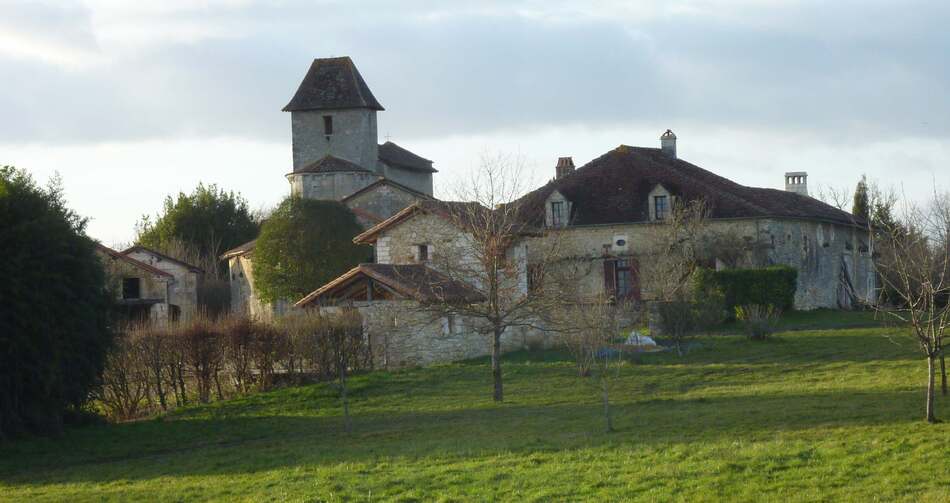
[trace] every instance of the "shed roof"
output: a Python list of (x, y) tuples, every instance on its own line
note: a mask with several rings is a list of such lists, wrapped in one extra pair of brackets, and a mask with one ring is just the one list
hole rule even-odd
[(414, 171), (433, 173), (438, 171), (432, 167), (433, 161), (424, 158), (392, 142), (388, 141), (378, 146), (378, 154), (381, 161), (391, 166), (399, 168), (403, 168)]
[(379, 282), (409, 299), (423, 303), (442, 302), (484, 302), (484, 296), (474, 288), (466, 283), (451, 278), (423, 264), (406, 264), (402, 265), (373, 263), (359, 265), (306, 296), (294, 305), (298, 307), (303, 307), (331, 299), (333, 295), (357, 281), (371, 279)]
[(121, 252), (125, 256), (137, 251), (142, 251), (151, 254), (160, 258), (187, 268), (189, 271), (203, 274), (205, 272), (200, 268), (191, 264), (141, 245), (135, 245)]
[(320, 159), (312, 162), (296, 170), (290, 174), (311, 173), (353, 172), (371, 172), (371, 171), (355, 163), (335, 156), (327, 155)]
[(173, 275), (165, 271), (163, 271), (148, 264), (135, 259), (117, 251), (105, 246), (100, 243), (96, 243), (97, 249), (114, 260), (120, 260), (132, 266), (152, 274), (173, 279)]

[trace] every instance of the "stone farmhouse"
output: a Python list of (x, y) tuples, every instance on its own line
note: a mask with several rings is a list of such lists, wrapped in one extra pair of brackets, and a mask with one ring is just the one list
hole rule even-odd
[[(876, 288), (871, 245), (865, 222), (808, 196), (805, 172), (785, 173), (785, 190), (743, 186), (677, 157), (675, 134), (668, 129), (660, 138), (660, 148), (620, 146), (576, 169), (570, 156), (558, 159), (552, 180), (516, 201), (522, 232), (507, 252), (519, 266), (517, 281), (523, 295), (531, 295), (530, 272), (549, 236), (557, 233), (561, 257), (588, 265), (577, 285), (584, 294), (604, 294), (650, 301), (652, 285), (640, 281), (640, 270), (650, 258), (651, 233), (668, 220), (676, 203), (701, 200), (707, 205), (709, 233), (734, 236), (744, 244), (742, 257), (712, 257), (709, 265), (721, 268), (785, 264), (799, 270), (796, 309), (849, 308), (858, 302), (873, 302)], [(334, 309), (341, 305), (354, 305), (362, 311), (378, 364), (388, 366), (419, 365), (486, 355), (490, 345), (475, 329), (476, 320), (428, 317), (417, 307), (438, 297), (459, 302), (479, 302), (479, 285), (439, 267), (447, 260), (469, 260), (456, 250), (472, 235), (453, 215), (462, 203), (436, 201), (432, 196), (431, 163), (392, 144), (376, 144), (375, 112), (382, 109), (348, 58), (315, 61), (291, 103), (284, 109), (292, 112), (294, 171), (287, 175), (295, 195), (344, 201), (368, 228), (353, 240), (374, 246), (376, 263), (359, 265), (295, 303), (298, 308)], [(224, 254), (230, 263), (236, 306), (253, 303), (252, 276), (253, 242)], [(540, 334), (518, 329), (502, 337), (504, 350), (522, 347)]]
[(131, 321), (143, 321), (148, 320), (160, 323), (190, 319), (197, 313), (197, 292), (203, 277), (203, 271), (194, 266), (142, 246), (136, 246), (120, 252), (99, 244), (97, 251), (104, 264), (115, 295), (115, 303), (123, 317)]

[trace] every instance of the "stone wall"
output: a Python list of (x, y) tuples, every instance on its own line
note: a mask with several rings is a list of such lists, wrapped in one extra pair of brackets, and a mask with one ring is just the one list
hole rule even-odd
[[(867, 231), (848, 226), (804, 220), (778, 219), (711, 220), (708, 234), (732, 234), (751, 244), (757, 243), (756, 250), (747, 253), (742, 266), (789, 265), (799, 271), (799, 283), (795, 301), (796, 309), (851, 307), (840, 285), (846, 276), (854, 289), (855, 296), (862, 301), (873, 301), (876, 291)], [(661, 224), (651, 223), (569, 227), (546, 238), (533, 238), (525, 240), (530, 264), (542, 260), (544, 255), (555, 249), (558, 256), (575, 258), (568, 264), (580, 273), (577, 282), (580, 293), (593, 296), (604, 291), (603, 255), (630, 256), (642, 262), (649, 259), (651, 238)], [(641, 284), (641, 293), (648, 301), (651, 297), (651, 285), (645, 279)], [(626, 246), (616, 245), (622, 239)]]
[[(364, 332), (372, 349), (374, 365), (379, 368), (391, 369), (415, 366), (423, 366), (491, 355), (491, 336), (485, 331), (479, 331), (477, 327), (484, 327), (478, 319), (455, 317), (450, 324), (447, 318), (422, 309), (417, 302), (407, 301), (356, 302), (355, 307), (360, 311), (364, 321)], [(507, 352), (519, 350), (535, 344), (549, 346), (541, 336), (524, 330), (511, 329), (502, 336), (502, 351)], [(331, 313), (339, 308), (323, 307), (323, 311)]]
[(387, 178), (422, 193), (433, 196), (433, 178), (432, 173), (401, 168), (397, 166), (391, 166), (379, 161), (378, 171)]
[(346, 201), (347, 206), (351, 208), (356, 208), (370, 213), (382, 219), (386, 219), (420, 199), (420, 197), (409, 192), (387, 184), (381, 184)]
[(130, 257), (150, 265), (158, 269), (173, 275), (174, 281), (169, 283), (168, 303), (179, 307), (181, 319), (186, 320), (190, 319), (196, 315), (198, 308), (198, 289), (202, 278), (200, 273), (194, 272), (187, 267), (143, 250), (134, 250), (129, 255)]
[(292, 193), (303, 198), (319, 200), (331, 200), (338, 201), (362, 189), (376, 181), (379, 177), (375, 173), (356, 171), (346, 172), (310, 173), (292, 173), (286, 176), (290, 182)]
[[(291, 112), (292, 130), (293, 164), (295, 171), (328, 155), (338, 157), (355, 163), (372, 172), (376, 172), (378, 156), (376, 111), (368, 109), (297, 111)], [(333, 134), (328, 137), (324, 134), (324, 116), (333, 116)]]

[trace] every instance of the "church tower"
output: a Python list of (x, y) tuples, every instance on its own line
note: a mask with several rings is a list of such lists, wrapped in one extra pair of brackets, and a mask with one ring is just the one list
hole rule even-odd
[(291, 112), (292, 132), (293, 172), (288, 175), (294, 192), (303, 197), (338, 200), (370, 184), (380, 176), (378, 165), (377, 123), (376, 112), (384, 109), (375, 98), (350, 57), (315, 59), (292, 99), (282, 110)]

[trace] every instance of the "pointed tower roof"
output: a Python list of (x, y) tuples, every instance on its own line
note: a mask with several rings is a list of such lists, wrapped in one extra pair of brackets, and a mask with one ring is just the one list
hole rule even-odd
[(375, 98), (352, 61), (349, 57), (315, 59), (292, 99), (282, 110), (289, 111), (359, 108), (368, 108), (374, 110), (385, 110)]

